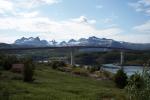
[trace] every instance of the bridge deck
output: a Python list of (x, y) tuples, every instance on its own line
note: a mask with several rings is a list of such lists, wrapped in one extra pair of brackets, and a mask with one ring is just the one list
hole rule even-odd
[(83, 49), (92, 48), (95, 49), (93, 48), (101, 49), (106, 49), (115, 50), (119, 50), (123, 51), (121, 50), (126, 51), (138, 51), (136, 50), (124, 48), (112, 47), (97, 46), (56, 46), (58, 47), (54, 46), (56, 47), (23, 47), (9, 48), (0, 48), (0, 51), (8, 51), (23, 50), (43, 50), (58, 49)]

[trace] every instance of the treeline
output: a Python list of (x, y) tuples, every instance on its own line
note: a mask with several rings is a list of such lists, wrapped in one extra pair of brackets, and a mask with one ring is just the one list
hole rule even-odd
[[(120, 52), (116, 51), (112, 51), (110, 52), (97, 52), (83, 53), (77, 54), (75, 57), (75, 61), (77, 64), (90, 65), (100, 64), (115, 63), (120, 63)], [(147, 52), (143, 51), (143, 52), (141, 51), (139, 52), (125, 52), (124, 57), (125, 63), (123, 64), (128, 65), (142, 65), (146, 63), (150, 60), (150, 51), (145, 51)]]
[[(32, 59), (32, 57), (28, 56), (27, 56), (20, 58), (16, 57), (18, 56), (12, 55), (8, 55), (0, 54), (0, 73), (4, 70), (18, 72), (17, 70), (19, 69), (20, 71), (19, 71), (21, 75), (22, 73), (23, 77), (22, 79), (26, 82), (32, 82), (33, 80), (34, 70), (35, 64)], [(22, 66), (19, 66), (19, 68), (17, 67), (13, 69), (13, 64), (23, 64), (23, 69)], [(22, 69), (23, 72), (21, 72)], [(15, 70), (17, 71), (14, 71)]]
[(12, 65), (13, 64), (21, 62), (22, 61), (15, 56), (13, 55), (8, 55), (0, 54), (0, 69), (9, 70), (11, 69)]
[[(85, 65), (97, 65), (101, 64), (116, 63), (120, 64), (120, 52), (118, 51), (110, 51), (108, 52), (74, 52), (74, 59), (76, 64)], [(22, 56), (28, 55), (32, 56), (33, 60), (42, 60), (44, 59), (48, 60), (48, 58), (53, 57), (68, 57), (67, 61), (68, 60), (70, 63), (70, 54), (68, 50), (61, 50), (63, 51), (57, 50), (46, 50), (44, 51), (33, 51), (23, 52), (9, 53), (15, 55), (17, 55), (15, 54)], [(125, 52), (125, 59), (124, 57), (125, 63), (123, 64), (128, 65), (142, 65), (146, 63), (147, 63), (148, 60), (150, 60), (150, 51), (134, 51), (132, 52)], [(1, 59), (9, 60), (7, 56), (0, 55)], [(13, 59), (11, 58), (9, 59), (12, 59), (10, 62), (18, 62), (18, 61), (14, 56)], [(4, 61), (3, 64), (6, 64)], [(7, 63), (8, 65), (10, 64), (8, 63)], [(1, 60), (0, 62), (1, 64)]]

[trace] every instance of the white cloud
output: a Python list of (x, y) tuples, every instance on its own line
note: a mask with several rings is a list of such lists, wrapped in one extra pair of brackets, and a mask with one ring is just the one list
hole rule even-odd
[[(83, 38), (87, 38), (91, 36), (103, 37), (108, 38), (112, 38), (112, 36), (116, 35), (121, 32), (122, 32), (122, 30), (118, 28), (103, 29), (102, 30), (88, 29), (86, 30), (88, 31), (83, 31), (82, 33), (82, 28), (80, 28), (80, 30), (77, 28), (72, 29), (74, 28), (72, 28), (70, 31), (72, 30), (77, 29), (76, 32), (67, 33), (69, 32), (67, 29), (66, 33), (61, 32), (57, 33), (50, 34), (46, 33), (39, 33), (38, 36), (43, 37), (41, 38), (49, 40), (51, 39), (55, 39), (59, 41), (66, 40), (68, 40), (72, 38), (77, 39)], [(95, 33), (92, 33), (93, 32)]]
[(5, 33), (0, 33), (0, 39), (1, 37), (0, 42), (1, 44), (1, 42), (6, 43), (14, 43), (12, 42), (16, 40), (16, 38), (21, 38), (19, 37), (14, 36), (2, 35)]
[(11, 11), (12, 11), (14, 7), (13, 3), (7, 0), (0, 0), (0, 13), (3, 14), (6, 12)]
[(126, 34), (120, 34), (115, 36), (111, 36), (113, 37), (111, 38), (119, 41), (123, 41), (135, 43), (150, 43), (150, 34), (142, 34), (132, 33), (128, 34), (130, 33)]
[(143, 12), (147, 14), (148, 15), (150, 15), (150, 0), (137, 0), (137, 2), (132, 3), (134, 2), (130, 3), (129, 2), (129, 6), (133, 7), (137, 12)]
[(60, 0), (39, 0), (39, 2), (43, 2), (48, 4), (52, 4), (60, 2)]
[[(38, 11), (34, 11), (34, 13), (33, 15), (33, 10), (35, 10), (36, 7), (38, 7), (42, 6), (55, 4), (60, 2), (62, 0), (0, 0), (0, 16), (9, 16), (11, 15), (15, 16), (22, 15), (26, 17), (28, 17), (36, 15)], [(28, 13), (28, 15), (26, 11), (30, 12)], [(32, 10), (32, 14), (30, 13)], [(36, 10), (38, 10), (37, 8)]]
[(139, 32), (144, 33), (149, 33), (150, 35), (150, 20), (141, 25), (135, 26), (133, 29)]
[[(2, 14), (7, 14), (7, 10), (9, 13), (7, 17), (0, 17), (0, 29), (1, 31), (6, 30), (11, 32), (13, 30), (21, 32), (31, 32), (36, 33), (41, 36), (46, 37), (50, 36), (51, 38), (53, 37), (57, 39), (62, 39), (73, 38), (85, 37), (92, 36), (92, 35), (104, 37), (109, 36), (119, 33), (123, 31), (119, 28), (117, 27), (112, 28), (100, 29), (96, 29), (95, 26), (96, 20), (92, 19), (90, 19), (84, 16), (80, 16), (79, 18), (72, 18), (67, 20), (59, 21), (52, 20), (49, 18), (40, 16), (40, 12), (37, 10), (36, 9), (36, 7), (44, 5), (49, 5), (54, 4), (60, 2), (60, 0), (22, 0), (24, 1), (18, 0), (11, 1), (9, 0), (1, 0), (0, 3), (0, 11), (4, 13)], [(32, 10), (32, 8), (35, 8), (35, 9)], [(30, 10), (27, 9), (30, 8)]]
[(76, 18), (70, 19), (73, 21), (79, 23), (84, 23), (95, 24), (96, 22), (96, 20), (90, 19), (90, 21), (87, 17), (83, 16), (78, 17), (80, 18)]
[(150, 8), (145, 11), (146, 13), (150, 14)]
[(40, 6), (45, 5), (50, 5), (55, 4), (60, 2), (60, 0), (24, 0), (22, 1), (20, 0), (15, 1), (18, 3), (19, 7), (24, 8), (29, 8), (29, 9)]
[[(54, 37), (57, 39), (78, 38), (81, 37), (86, 37), (96, 35), (94, 36), (103, 37), (110, 37), (117, 34), (121, 33), (122, 31), (120, 28), (116, 27), (112, 28), (100, 29), (96, 29), (94, 25), (93, 24), (89, 22), (88, 18), (86, 18), (86, 20), (82, 17), (67, 20), (62, 21), (58, 21), (50, 20), (49, 18), (43, 17), (33, 17), (35, 18), (25, 17), (22, 18), (18, 17), (19, 18), (13, 17), (10, 17), (6, 18), (0, 18), (0, 29), (3, 30), (14, 30), (24, 32), (29, 32), (40, 33), (42, 37), (43, 32), (44, 33), (48, 35), (45, 37), (52, 36), (50, 37)], [(81, 22), (77, 22), (79, 21), (75, 19), (82, 19)]]
[(149, 6), (150, 4), (150, 0), (140, 0), (139, 3), (141, 3), (145, 5), (145, 6)]
[(31, 12), (21, 12), (15, 15), (17, 15), (21, 17), (31, 18), (32, 17), (36, 17), (40, 14), (39, 13), (38, 11), (35, 11)]

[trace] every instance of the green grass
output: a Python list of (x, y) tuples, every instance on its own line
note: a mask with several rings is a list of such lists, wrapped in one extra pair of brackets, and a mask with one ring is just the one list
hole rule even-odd
[[(116, 88), (113, 82), (108, 80), (97, 80), (87, 77), (82, 77), (73, 75), (69, 73), (59, 72), (61, 71), (52, 70), (51, 68), (44, 66), (39, 66), (36, 68), (35, 75), (35, 79), (33, 83), (26, 83), (21, 80), (19, 80), (20, 78), (20, 76), (10, 72), (4, 71), (6, 72), (2, 72), (2, 78), (0, 83), (1, 87), (7, 87), (5, 88), (8, 92), (9, 91), (10, 96), (10, 100), (125, 100), (125, 95), (124, 90), (123, 90)], [(19, 77), (18, 81), (17, 79), (13, 77)]]

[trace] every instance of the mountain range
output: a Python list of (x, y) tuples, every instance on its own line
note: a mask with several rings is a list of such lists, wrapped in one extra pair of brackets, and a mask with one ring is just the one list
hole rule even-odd
[(124, 48), (128, 49), (141, 50), (150, 50), (150, 43), (133, 43), (118, 41), (112, 39), (100, 38), (93, 36), (92, 37), (86, 38), (80, 38), (79, 40), (71, 39), (68, 41), (56, 42), (58, 41), (52, 40), (53, 41), (42, 40), (38, 37), (31, 37), (27, 38), (23, 37), (19, 39), (18, 39), (12, 44), (6, 44), (2, 43), (0, 44), (0, 48), (13, 47), (19, 46), (23, 47), (30, 46), (39, 47), (56, 46), (102, 46), (109, 47)]

